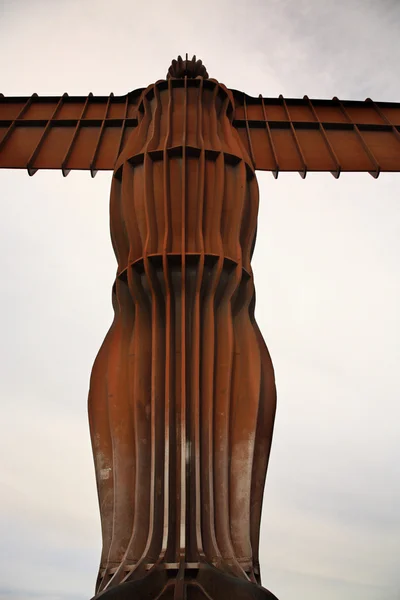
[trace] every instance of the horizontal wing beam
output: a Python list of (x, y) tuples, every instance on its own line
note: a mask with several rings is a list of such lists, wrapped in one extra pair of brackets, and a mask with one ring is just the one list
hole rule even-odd
[[(310, 171), (330, 171), (337, 177), (344, 171), (366, 171), (377, 177), (381, 171), (400, 171), (400, 103), (376, 103), (369, 99), (364, 102), (355, 101), (325, 100), (295, 99), (251, 97), (241, 92), (233, 91), (236, 106), (234, 124), (257, 170), (271, 170), (276, 178), (280, 171), (299, 171), (303, 178)], [(0, 97), (0, 168), (26, 168), (31, 175), (38, 169), (61, 169), (65, 176), (72, 169), (90, 170), (93, 176), (98, 170), (112, 170), (129, 134), (137, 124), (137, 105), (142, 89), (123, 96), (101, 96), (71, 97), (66, 94), (58, 97)]]
[(128, 136), (137, 123), (137, 105), (141, 90), (123, 96), (101, 96), (71, 97), (66, 94), (59, 97), (40, 97), (35, 94), (29, 97), (8, 97), (0, 96), (0, 168), (26, 168), (31, 176), (39, 169), (61, 169), (65, 176), (72, 169), (90, 170), (93, 177), (98, 170), (112, 170), (119, 154)]
[(298, 171), (304, 178), (309, 171), (331, 171), (336, 178), (344, 171), (367, 172), (377, 178), (382, 171), (400, 172), (400, 104), (383, 102), (376, 103), (369, 99), (365, 101), (340, 101), (337, 97), (330, 100), (311, 100), (306, 96), (302, 99), (250, 97), (240, 92), (233, 91), (236, 107), (234, 124), (257, 170), (271, 170), (276, 178), (280, 171)]

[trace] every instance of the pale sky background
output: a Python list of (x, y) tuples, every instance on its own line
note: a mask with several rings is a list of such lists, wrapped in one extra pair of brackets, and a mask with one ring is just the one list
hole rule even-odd
[[(254, 265), (257, 294), (257, 317), (275, 364), (279, 405), (264, 507), (261, 548), (263, 583), (282, 600), (400, 600), (400, 342), (400, 175), (383, 174), (376, 182), (370, 175), (345, 174), (337, 181), (329, 174), (309, 174), (305, 182), (296, 174), (281, 174), (276, 182), (270, 173), (260, 173), (260, 215)], [(110, 173), (99, 173), (93, 181), (88, 173), (72, 173), (65, 180), (59, 172), (40, 171), (31, 179), (25, 172), (1, 171), (0, 268), (3, 283), (0, 304), (1, 343), (0, 388), (2, 426), (0, 440), (0, 600), (85, 600), (92, 596), (100, 553), (100, 526), (87, 420), (87, 390), (92, 363), (112, 319), (110, 292), (116, 266), (109, 239), (108, 212)], [(112, 0), (0, 0), (0, 91), (6, 95), (55, 94), (122, 94), (163, 77), (177, 53), (196, 53), (203, 60), (211, 76), (250, 95), (312, 97), (400, 101), (400, 0), (205, 0), (201, 2)]]

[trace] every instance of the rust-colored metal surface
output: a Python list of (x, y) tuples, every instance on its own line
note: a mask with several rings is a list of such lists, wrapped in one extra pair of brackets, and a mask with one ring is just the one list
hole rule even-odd
[(337, 179), (342, 171), (367, 171), (376, 178), (383, 171), (400, 171), (400, 103), (376, 103), (369, 99), (362, 101), (341, 101), (337, 98), (330, 100), (310, 100), (306, 95), (303, 99), (265, 98), (253, 98), (241, 93), (234, 91), (235, 105), (235, 117), (234, 124), (250, 157), (257, 170), (271, 170), (276, 178), (280, 171), (298, 171), (303, 178), (310, 171), (330, 171)]
[[(331, 171), (335, 177), (346, 171), (366, 171), (377, 177), (381, 171), (400, 171), (400, 103), (364, 101), (319, 100), (315, 99), (254, 98), (233, 90), (232, 95), (234, 115), (233, 125), (237, 130), (255, 169), (272, 171), (276, 178), (280, 171), (298, 171), (303, 177), (310, 171)], [(89, 97), (40, 97), (35, 95), (25, 98), (0, 97), (0, 168), (26, 168), (31, 175), (39, 169), (61, 169), (65, 176), (73, 169), (90, 170), (93, 176), (99, 170), (113, 170), (119, 155), (138, 122), (137, 106), (143, 90), (137, 90), (125, 96)]]
[[(140, 581), (147, 572), (147, 582), (161, 569), (176, 575), (165, 577), (163, 597), (169, 597), (171, 585), (176, 598), (188, 597), (216, 597), (201, 580), (206, 571), (230, 575), (233, 595), (236, 579), (251, 595), (259, 578), (258, 545), (263, 488), (272, 437), (275, 408), (274, 372), (268, 352), (254, 319), (254, 287), (250, 261), (255, 238), (258, 204), (258, 188), (252, 163), (233, 124), (233, 95), (219, 82), (185, 76), (151, 85), (142, 93), (138, 113), (138, 125), (115, 164), (111, 195), (111, 232), (118, 268), (114, 292), (115, 319), (96, 360), (92, 374), (89, 409), (103, 528), (104, 541), (97, 592), (110, 589), (126, 581)], [(273, 597), (259, 588), (260, 597)]]
[(251, 261), (255, 240), (259, 193), (254, 169), (271, 170), (276, 177), (280, 171), (331, 171), (337, 178), (341, 171), (367, 171), (376, 177), (382, 171), (400, 171), (400, 104), (311, 100), (252, 98), (210, 79), (203, 65), (195, 59), (173, 61), (166, 79), (122, 97), (110, 97), (0, 98), (0, 167), (27, 168), (30, 175), (40, 168), (60, 168), (65, 176), (72, 169), (113, 169), (110, 211), (111, 235), (118, 266), (113, 292), (114, 320), (94, 363), (89, 394), (89, 415), (101, 517), (103, 544), (95, 597), (111, 599), (268, 600), (276, 597), (261, 586), (258, 551), (262, 498), (272, 438), (276, 401), (274, 374), (270, 356), (254, 318), (255, 297)]
[(137, 90), (125, 96), (116, 97), (112, 94), (108, 97), (94, 96), (90, 94), (86, 97), (71, 97), (66, 94), (59, 97), (40, 97), (35, 94), (29, 97), (5, 97), (0, 94), (0, 168), (26, 168), (31, 176), (39, 169), (61, 169), (64, 175), (68, 175), (71, 169), (91, 171), (93, 177), (97, 170), (112, 170), (124, 144), (137, 124), (137, 105), (142, 90)]

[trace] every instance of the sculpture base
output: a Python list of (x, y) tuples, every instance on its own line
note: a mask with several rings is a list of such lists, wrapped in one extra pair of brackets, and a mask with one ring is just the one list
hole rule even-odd
[(91, 600), (114, 600), (243, 600), (277, 600), (276, 596), (264, 588), (254, 583), (240, 579), (225, 573), (207, 564), (202, 564), (198, 569), (167, 570), (161, 566), (150, 571), (143, 577), (137, 580), (125, 582), (100, 593)]

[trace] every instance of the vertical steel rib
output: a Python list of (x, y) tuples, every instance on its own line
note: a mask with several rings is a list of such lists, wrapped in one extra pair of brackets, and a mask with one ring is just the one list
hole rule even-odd
[(380, 166), (377, 160), (372, 151), (369, 147), (361, 133), (359, 127), (352, 120), (348, 114), (342, 102), (336, 96), (332, 99), (339, 104), (338, 105), (342, 113), (345, 117), (347, 121), (353, 125), (354, 130), (362, 145), (369, 159), (375, 167), (375, 171), (371, 171), (370, 173), (374, 178), (378, 178), (381, 170)]
[(225, 232), (229, 232), (229, 224), (224, 213), (226, 202), (230, 200), (227, 189), (232, 180), (227, 173), (227, 167), (225, 156), (222, 152), (217, 159), (217, 180), (221, 182), (220, 198), (219, 235), (221, 242), (220, 258), (222, 265), (216, 293), (215, 308), (215, 356), (214, 361), (218, 368), (214, 370), (214, 433), (215, 437), (214, 454), (214, 483), (216, 527), (216, 537), (223, 558), (232, 569), (239, 575), (240, 570), (234, 556), (230, 537), (229, 516), (229, 475), (228, 466), (230, 405), (231, 399), (231, 381), (233, 333), (230, 312), (230, 302), (236, 287), (236, 279), (228, 277), (227, 268), (228, 264), (225, 259), (226, 253), (229, 257), (229, 248), (226, 244)]
[(327, 147), (330, 154), (336, 165), (336, 171), (330, 173), (337, 179), (339, 178), (342, 169), (340, 163), (336, 154), (326, 134), (326, 132), (314, 107), (311, 101), (307, 95), (305, 95), (304, 98), (308, 104), (309, 107), (316, 121), (318, 122), (319, 130)]
[(91, 92), (86, 98), (83, 108), (79, 117), (76, 125), (74, 131), (71, 141), (61, 162), (61, 168), (63, 176), (66, 177), (70, 173), (70, 169), (67, 168), (67, 164), (72, 152), (75, 143), (79, 133), (82, 122), (85, 116), (90, 99), (93, 95)]
[(184, 562), (186, 555), (186, 499), (187, 489), (186, 485), (188, 470), (188, 462), (187, 449), (188, 445), (186, 425), (187, 406), (186, 373), (186, 305), (187, 301), (186, 296), (186, 196), (186, 174), (187, 166), (186, 162), (187, 124), (187, 75), (184, 79), (183, 131), (182, 140), (182, 180), (181, 185), (182, 189), (181, 206), (181, 369), (180, 418), (179, 428), (180, 434), (180, 472), (178, 476), (180, 491), (179, 536), (179, 553), (178, 558), (179, 562)]
[(272, 137), (271, 131), (268, 120), (265, 105), (264, 99), (260, 93), (259, 97), (261, 100), (263, 115), (268, 138), (275, 164), (275, 169), (271, 171), (275, 179), (277, 179), (279, 174), (279, 170), (280, 170), (276, 151), (274, 143)]
[(97, 158), (102, 141), (103, 136), (110, 105), (111, 102), (114, 95), (115, 94), (111, 93), (108, 98), (106, 104), (104, 116), (102, 120), (102, 123), (100, 127), (98, 137), (93, 154), (89, 162), (89, 169), (93, 179), (97, 173), (95, 166)]
[(118, 146), (118, 150), (115, 159), (116, 162), (118, 157), (119, 157), (123, 147), (124, 136), (125, 132), (127, 117), (128, 119), (129, 101), (129, 97), (128, 94), (125, 101), (124, 114), (123, 121), (121, 129), (120, 140)]
[(251, 139), (250, 130), (248, 121), (247, 106), (246, 98), (245, 95), (243, 101), (244, 111), (244, 115), (245, 119), (248, 142), (250, 152), (250, 156), (252, 161), (253, 166), (255, 166), (256, 162)]
[(17, 116), (13, 119), (3, 137), (0, 141), (0, 150), (2, 150), (5, 144), (8, 140), (13, 132), (16, 126), (16, 122), (23, 117), (25, 113), (31, 105), (34, 99), (38, 97), (38, 93), (33, 93), (26, 101), (19, 112)]
[[(225, 174), (224, 163), (224, 158), (221, 141), (218, 134), (217, 114), (211, 110), (209, 126), (210, 126), (209, 136), (212, 148), (216, 150), (216, 155), (213, 181), (214, 193), (207, 198), (209, 219), (207, 224), (210, 229), (210, 233), (208, 237), (208, 242), (216, 251), (218, 261), (213, 271), (210, 288), (205, 297), (205, 305), (204, 309), (209, 311), (209, 327), (205, 329), (206, 336), (204, 340), (203, 359), (208, 377), (208, 395), (203, 394), (203, 402), (208, 401), (208, 411), (207, 418), (202, 423), (207, 440), (208, 466), (205, 476), (206, 489), (209, 489), (207, 523), (210, 532), (209, 547), (211, 561), (219, 565), (223, 563), (223, 558), (217, 528), (217, 496), (215, 456), (216, 441), (215, 408), (215, 381), (217, 366), (216, 341), (217, 336), (216, 327), (216, 316), (217, 292), (224, 266), (224, 251), (221, 234), (221, 224)], [(212, 102), (216, 107), (218, 96), (218, 87), (214, 86)]]
[(171, 79), (168, 83), (168, 95), (167, 124), (165, 140), (163, 147), (163, 179), (162, 184), (164, 203), (164, 219), (165, 227), (162, 250), (162, 267), (165, 290), (165, 414), (165, 423), (164, 434), (165, 438), (164, 455), (164, 501), (162, 546), (159, 560), (164, 560), (167, 554), (171, 536), (170, 520), (171, 516), (171, 506), (170, 497), (173, 492), (170, 479), (171, 475), (171, 445), (174, 441), (173, 428), (171, 416), (172, 409), (171, 404), (173, 399), (172, 384), (172, 355), (173, 351), (172, 342), (173, 329), (172, 322), (172, 314), (171, 285), (168, 261), (168, 254), (170, 246), (171, 232), (171, 212), (168, 149), (171, 138), (171, 127), (173, 103)]
[(56, 107), (48, 121), (42, 134), (35, 148), (31, 154), (27, 162), (27, 171), (30, 176), (34, 175), (38, 170), (32, 167), (32, 166), (39, 153), (45, 139), (52, 125), (52, 121), (56, 116), (62, 106), (64, 99), (69, 96), (65, 92), (59, 99), (57, 103)]
[(290, 124), (291, 133), (294, 140), (297, 152), (303, 164), (303, 170), (299, 172), (300, 176), (304, 179), (307, 174), (307, 166), (305, 158), (294, 127), (287, 105), (286, 101), (281, 94), (279, 97), (282, 103), (288, 120)]
[(194, 517), (195, 523), (194, 527), (196, 543), (196, 559), (204, 558), (204, 552), (202, 534), (201, 498), (201, 412), (200, 408), (201, 378), (200, 364), (201, 356), (201, 291), (203, 283), (205, 258), (203, 228), (203, 219), (205, 195), (205, 153), (203, 131), (203, 79), (200, 79), (197, 107), (197, 134), (198, 138), (197, 143), (200, 148), (200, 153), (198, 169), (198, 176), (197, 217), (196, 221), (197, 225), (196, 234), (199, 253), (199, 260), (197, 266), (196, 287), (195, 292), (194, 315), (192, 330), (193, 343), (192, 350), (192, 380), (191, 395), (193, 407), (191, 420), (193, 424), (193, 449), (192, 453), (193, 459), (194, 480), (192, 484), (194, 491), (192, 495), (194, 502)]
[[(120, 354), (120, 359), (115, 368), (117, 381), (119, 372), (126, 372), (125, 377), (114, 394), (109, 394), (108, 406), (110, 423), (114, 422), (112, 439), (113, 457), (114, 493), (113, 516), (113, 534), (109, 549), (105, 573), (98, 590), (103, 590), (110, 586), (115, 580), (119, 580), (121, 567), (124, 563), (123, 557), (125, 549), (129, 542), (134, 515), (132, 513), (135, 490), (134, 481), (136, 477), (136, 453), (134, 447), (135, 438), (134, 415), (131, 409), (130, 397), (131, 383), (130, 363), (125, 358), (126, 354), (130, 355), (130, 350), (135, 331), (135, 325), (136, 311), (131, 310), (133, 304), (130, 292), (130, 285), (117, 278), (116, 285), (119, 312), (118, 325), (123, 328), (123, 333), (126, 337), (123, 350)], [(128, 164), (121, 182), (115, 178), (110, 208), (111, 216), (113, 246), (120, 263), (124, 263), (129, 255), (129, 247), (128, 236), (129, 222), (124, 217), (124, 198), (129, 191), (130, 177)], [(121, 479), (121, 462), (129, 451), (130, 479)], [(120, 405), (125, 406), (125, 414), (121, 421), (115, 421), (115, 412)], [(128, 508), (124, 510), (122, 515), (118, 507), (122, 501), (128, 503)], [(128, 303), (122, 301), (122, 295), (130, 298)], [(131, 327), (127, 327), (126, 319), (132, 319)], [(124, 440), (123, 430), (126, 432)]]
[[(150, 442), (151, 452), (150, 475), (150, 514), (148, 536), (145, 548), (140, 562), (157, 561), (154, 539), (156, 531), (157, 493), (156, 489), (157, 463), (156, 447), (158, 440), (156, 421), (159, 409), (157, 405), (162, 397), (162, 393), (158, 388), (158, 370), (160, 366), (158, 358), (160, 343), (162, 346), (162, 339), (160, 339), (161, 328), (160, 315), (160, 293), (154, 273), (148, 256), (157, 245), (155, 239), (157, 235), (156, 218), (154, 212), (155, 208), (152, 160), (148, 152), (152, 147), (153, 139), (158, 137), (161, 106), (158, 100), (158, 95), (155, 93), (156, 103), (155, 113), (153, 121), (153, 129), (150, 135), (149, 140), (145, 149), (144, 160), (145, 214), (147, 234), (143, 251), (144, 269), (151, 295), (151, 335), (152, 339), (151, 348), (151, 407), (150, 411), (151, 425)], [(154, 555), (150, 554), (152, 549)]]

